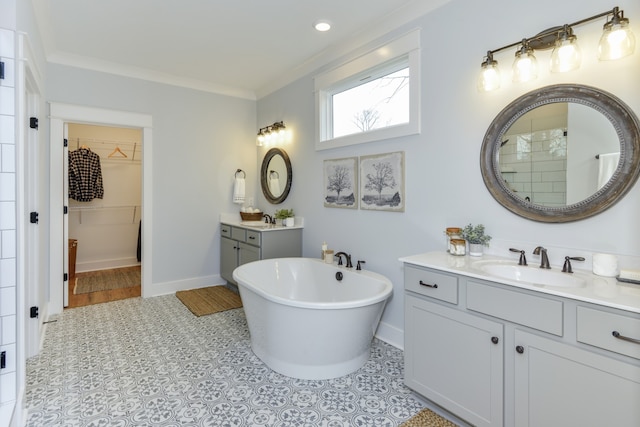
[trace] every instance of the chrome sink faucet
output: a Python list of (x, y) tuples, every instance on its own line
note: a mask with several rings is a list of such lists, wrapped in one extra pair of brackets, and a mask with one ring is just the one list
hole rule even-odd
[(343, 265), (342, 258), (342, 256), (344, 256), (346, 260), (346, 268), (351, 268), (353, 267), (351, 257), (352, 256), (342, 251), (337, 253), (333, 256), (338, 257), (338, 265)]
[(541, 255), (541, 263), (540, 268), (550, 269), (551, 268), (549, 262), (548, 256), (547, 253), (547, 249), (541, 246), (540, 245), (533, 250), (533, 254), (537, 255)]

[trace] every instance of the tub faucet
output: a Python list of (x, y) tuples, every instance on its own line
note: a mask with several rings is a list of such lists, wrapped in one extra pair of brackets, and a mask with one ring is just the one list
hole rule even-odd
[(541, 246), (539, 246), (534, 249), (533, 254), (537, 255), (541, 255), (541, 263), (540, 268), (550, 269), (549, 258), (548, 260), (547, 250)]
[(333, 256), (338, 257), (338, 265), (343, 265), (342, 258), (343, 254), (346, 260), (346, 268), (351, 268), (353, 267), (351, 259), (351, 255), (350, 255), (342, 251), (337, 253)]

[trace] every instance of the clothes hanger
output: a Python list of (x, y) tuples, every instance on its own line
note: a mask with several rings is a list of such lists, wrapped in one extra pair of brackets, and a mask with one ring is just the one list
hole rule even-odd
[(118, 154), (126, 158), (128, 157), (117, 145), (113, 152), (108, 155), (108, 158), (110, 158), (117, 154)]

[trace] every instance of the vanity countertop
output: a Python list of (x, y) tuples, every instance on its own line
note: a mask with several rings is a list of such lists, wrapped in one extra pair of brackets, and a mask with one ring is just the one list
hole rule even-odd
[[(267, 232), (272, 231), (296, 229), (304, 228), (304, 221), (302, 217), (295, 217), (293, 226), (285, 226), (272, 224), (260, 223), (264, 225), (254, 225), (246, 224), (242, 219), (238, 218), (239, 214), (221, 214), (220, 219), (220, 223), (236, 227), (244, 228), (248, 230), (259, 231), (265, 231)], [(255, 223), (258, 221), (249, 221)]]
[[(401, 262), (418, 266), (426, 267), (479, 279), (501, 283), (520, 288), (610, 307), (640, 314), (640, 285), (619, 282), (614, 278), (597, 276), (588, 271), (574, 268), (573, 276), (584, 279), (585, 285), (581, 287), (559, 287), (544, 285), (536, 285), (498, 277), (485, 272), (479, 268), (480, 264), (493, 262), (518, 264), (518, 259), (500, 257), (486, 254), (480, 257), (462, 256), (454, 256), (442, 251), (436, 251), (399, 258)], [(552, 270), (558, 272), (562, 270), (561, 266), (552, 265)], [(535, 265), (529, 263), (530, 267)]]

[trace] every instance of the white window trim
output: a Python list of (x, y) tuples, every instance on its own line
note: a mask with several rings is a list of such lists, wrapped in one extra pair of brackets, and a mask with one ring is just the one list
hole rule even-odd
[[(322, 150), (369, 142), (416, 134), (420, 134), (420, 30), (416, 29), (373, 50), (361, 56), (357, 56), (342, 65), (315, 77), (316, 121), (316, 139), (315, 146), (316, 150)], [(410, 115), (408, 123), (401, 124), (336, 138), (329, 138), (332, 129), (331, 116), (331, 95), (339, 85), (369, 70), (397, 60), (403, 57), (408, 57), (408, 63), (410, 71), (409, 81)]]

